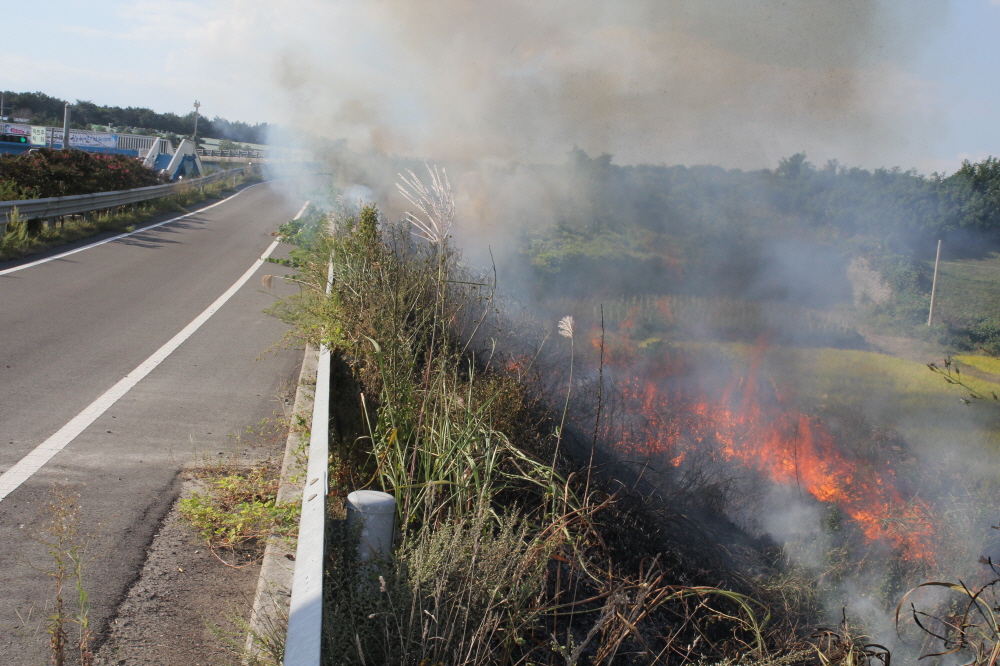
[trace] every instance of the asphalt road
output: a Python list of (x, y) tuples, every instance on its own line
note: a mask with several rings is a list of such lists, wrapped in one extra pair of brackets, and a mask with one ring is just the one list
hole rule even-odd
[[(48, 636), (43, 625), (53, 603), (52, 558), (37, 538), (52, 515), (43, 508), (52, 501), (54, 486), (80, 494), (81, 533), (92, 536), (84, 582), (90, 594), (92, 626), (100, 633), (138, 573), (157, 526), (177, 495), (179, 472), (186, 463), (240, 447), (233, 435), (281, 411), (281, 397), (297, 374), (302, 351), (265, 352), (281, 338), (287, 326), (262, 312), (274, 299), (262, 290), (260, 275), (286, 270), (266, 263), (204, 325), (26, 481), (0, 502), (0, 665), (23, 666), (48, 663)], [(0, 474), (5, 472), (148, 358), (232, 286), (271, 244), (276, 226), (292, 218), (304, 202), (305, 191), (294, 192), (289, 185), (261, 184), (244, 190), (230, 200), (194, 216), (0, 277)], [(0, 271), (15, 264), (0, 262)], [(276, 290), (290, 289), (275, 281)]]

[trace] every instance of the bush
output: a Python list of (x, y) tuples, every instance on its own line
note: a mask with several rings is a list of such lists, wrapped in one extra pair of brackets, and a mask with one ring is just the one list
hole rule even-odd
[(122, 155), (95, 154), (77, 150), (53, 150), (44, 148), (34, 152), (17, 155), (0, 155), (0, 191), (20, 192), (23, 198), (44, 198), (123, 190), (160, 184), (161, 180), (156, 172), (144, 166), (136, 159)]
[(949, 325), (948, 330), (947, 341), (962, 351), (980, 351), (993, 356), (1000, 356), (1000, 320), (993, 317), (983, 317), (968, 325)]
[(220, 141), (218, 149), (222, 151), (250, 151), (254, 150), (251, 146), (235, 142), (227, 139), (224, 139)]

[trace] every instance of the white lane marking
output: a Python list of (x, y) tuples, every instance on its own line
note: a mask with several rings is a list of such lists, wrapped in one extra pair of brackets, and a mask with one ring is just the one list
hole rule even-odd
[(140, 233), (198, 214), (222, 204), (237, 196), (243, 192), (259, 185), (266, 184), (262, 182), (251, 185), (222, 200), (193, 212), (171, 218), (149, 226), (99, 241), (46, 258), (17, 266), (8, 269), (0, 270), (0, 276), (5, 275), (41, 264), (55, 260), (133, 235)]
[[(253, 275), (278, 245), (279, 241), (275, 240), (244, 274), (229, 289), (178, 333), (124, 378), (88, 406), (59, 430), (0, 476), (0, 501), (21, 485), (88, 427), (118, 400), (161, 363), (230, 299)], [(308, 201), (294, 219), (298, 218), (305, 212)]]

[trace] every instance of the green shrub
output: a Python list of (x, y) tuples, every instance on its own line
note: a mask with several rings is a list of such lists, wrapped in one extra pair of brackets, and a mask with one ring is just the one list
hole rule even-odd
[(96, 154), (78, 150), (55, 150), (43, 148), (29, 153), (0, 155), (0, 182), (8, 182), (7, 188), (18, 188), (28, 198), (33, 199), (122, 190), (155, 185), (161, 182), (160, 176), (137, 160), (123, 155)]
[(12, 180), (6, 180), (0, 179), (0, 201), (6, 201), (23, 200), (31, 198), (25, 191), (25, 190)]
[(993, 317), (982, 317), (970, 324), (964, 325), (949, 325), (947, 341), (959, 350), (966, 351), (980, 351), (993, 356), (1000, 356), (1000, 319)]

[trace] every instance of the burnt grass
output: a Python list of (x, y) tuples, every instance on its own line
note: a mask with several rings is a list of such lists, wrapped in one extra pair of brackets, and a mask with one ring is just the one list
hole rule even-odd
[[(591, 374), (573, 397), (574, 428), (565, 466), (584, 471), (591, 455), (601, 491), (615, 498), (600, 516), (600, 532), (612, 558), (625, 570), (639, 571), (654, 558), (679, 584), (715, 586), (744, 594), (758, 602), (762, 613), (769, 614), (769, 634), (773, 650), (786, 655), (811, 644), (813, 652), (802, 663), (818, 656), (817, 637), (836, 635), (845, 640), (826, 654), (850, 654), (850, 641), (871, 641), (873, 635), (887, 635), (896, 605), (905, 593), (935, 576), (984, 582), (985, 569), (969, 576), (968, 566), (980, 552), (994, 552), (997, 540), (986, 522), (996, 504), (982, 483), (959, 494), (945, 461), (922, 459), (896, 429), (877, 425), (855, 408), (832, 403), (819, 406), (808, 414), (809, 421), (825, 431), (861, 474), (880, 474), (894, 485), (904, 509), (911, 501), (928, 503), (937, 530), (923, 546), (938, 556), (930, 562), (884, 540), (871, 540), (837, 503), (823, 503), (798, 490), (798, 502), (816, 507), (819, 556), (823, 562), (809, 564), (758, 526), (747, 522), (745, 510), (734, 510), (733, 506), (750, 503), (754, 517), (762, 511), (754, 499), (773, 484), (754, 470), (710, 460), (710, 455), (675, 466), (666, 456), (626, 457), (612, 443), (643, 435), (640, 415), (628, 413), (631, 407), (616, 383), (614, 368), (605, 368), (598, 379)], [(693, 377), (695, 361), (680, 362), (662, 389), (676, 394), (675, 413), (664, 417), (671, 425), (685, 423), (683, 413), (694, 409), (699, 390)], [(901, 642), (887, 641), (900, 659), (914, 658), (935, 650), (934, 642), (907, 626), (904, 612)], [(888, 659), (888, 647), (853, 656), (864, 661)], [(760, 378), (763, 400), (780, 407), (765, 378)], [(604, 422), (595, 429), (599, 383)], [(958, 513), (979, 516), (966, 525), (951, 517)], [(883, 519), (900, 521), (895, 529), (908, 530), (905, 514)], [(707, 451), (721, 444), (710, 439), (700, 443)], [(949, 602), (928, 612), (944, 615)], [(733, 628), (716, 626), (723, 634)]]

